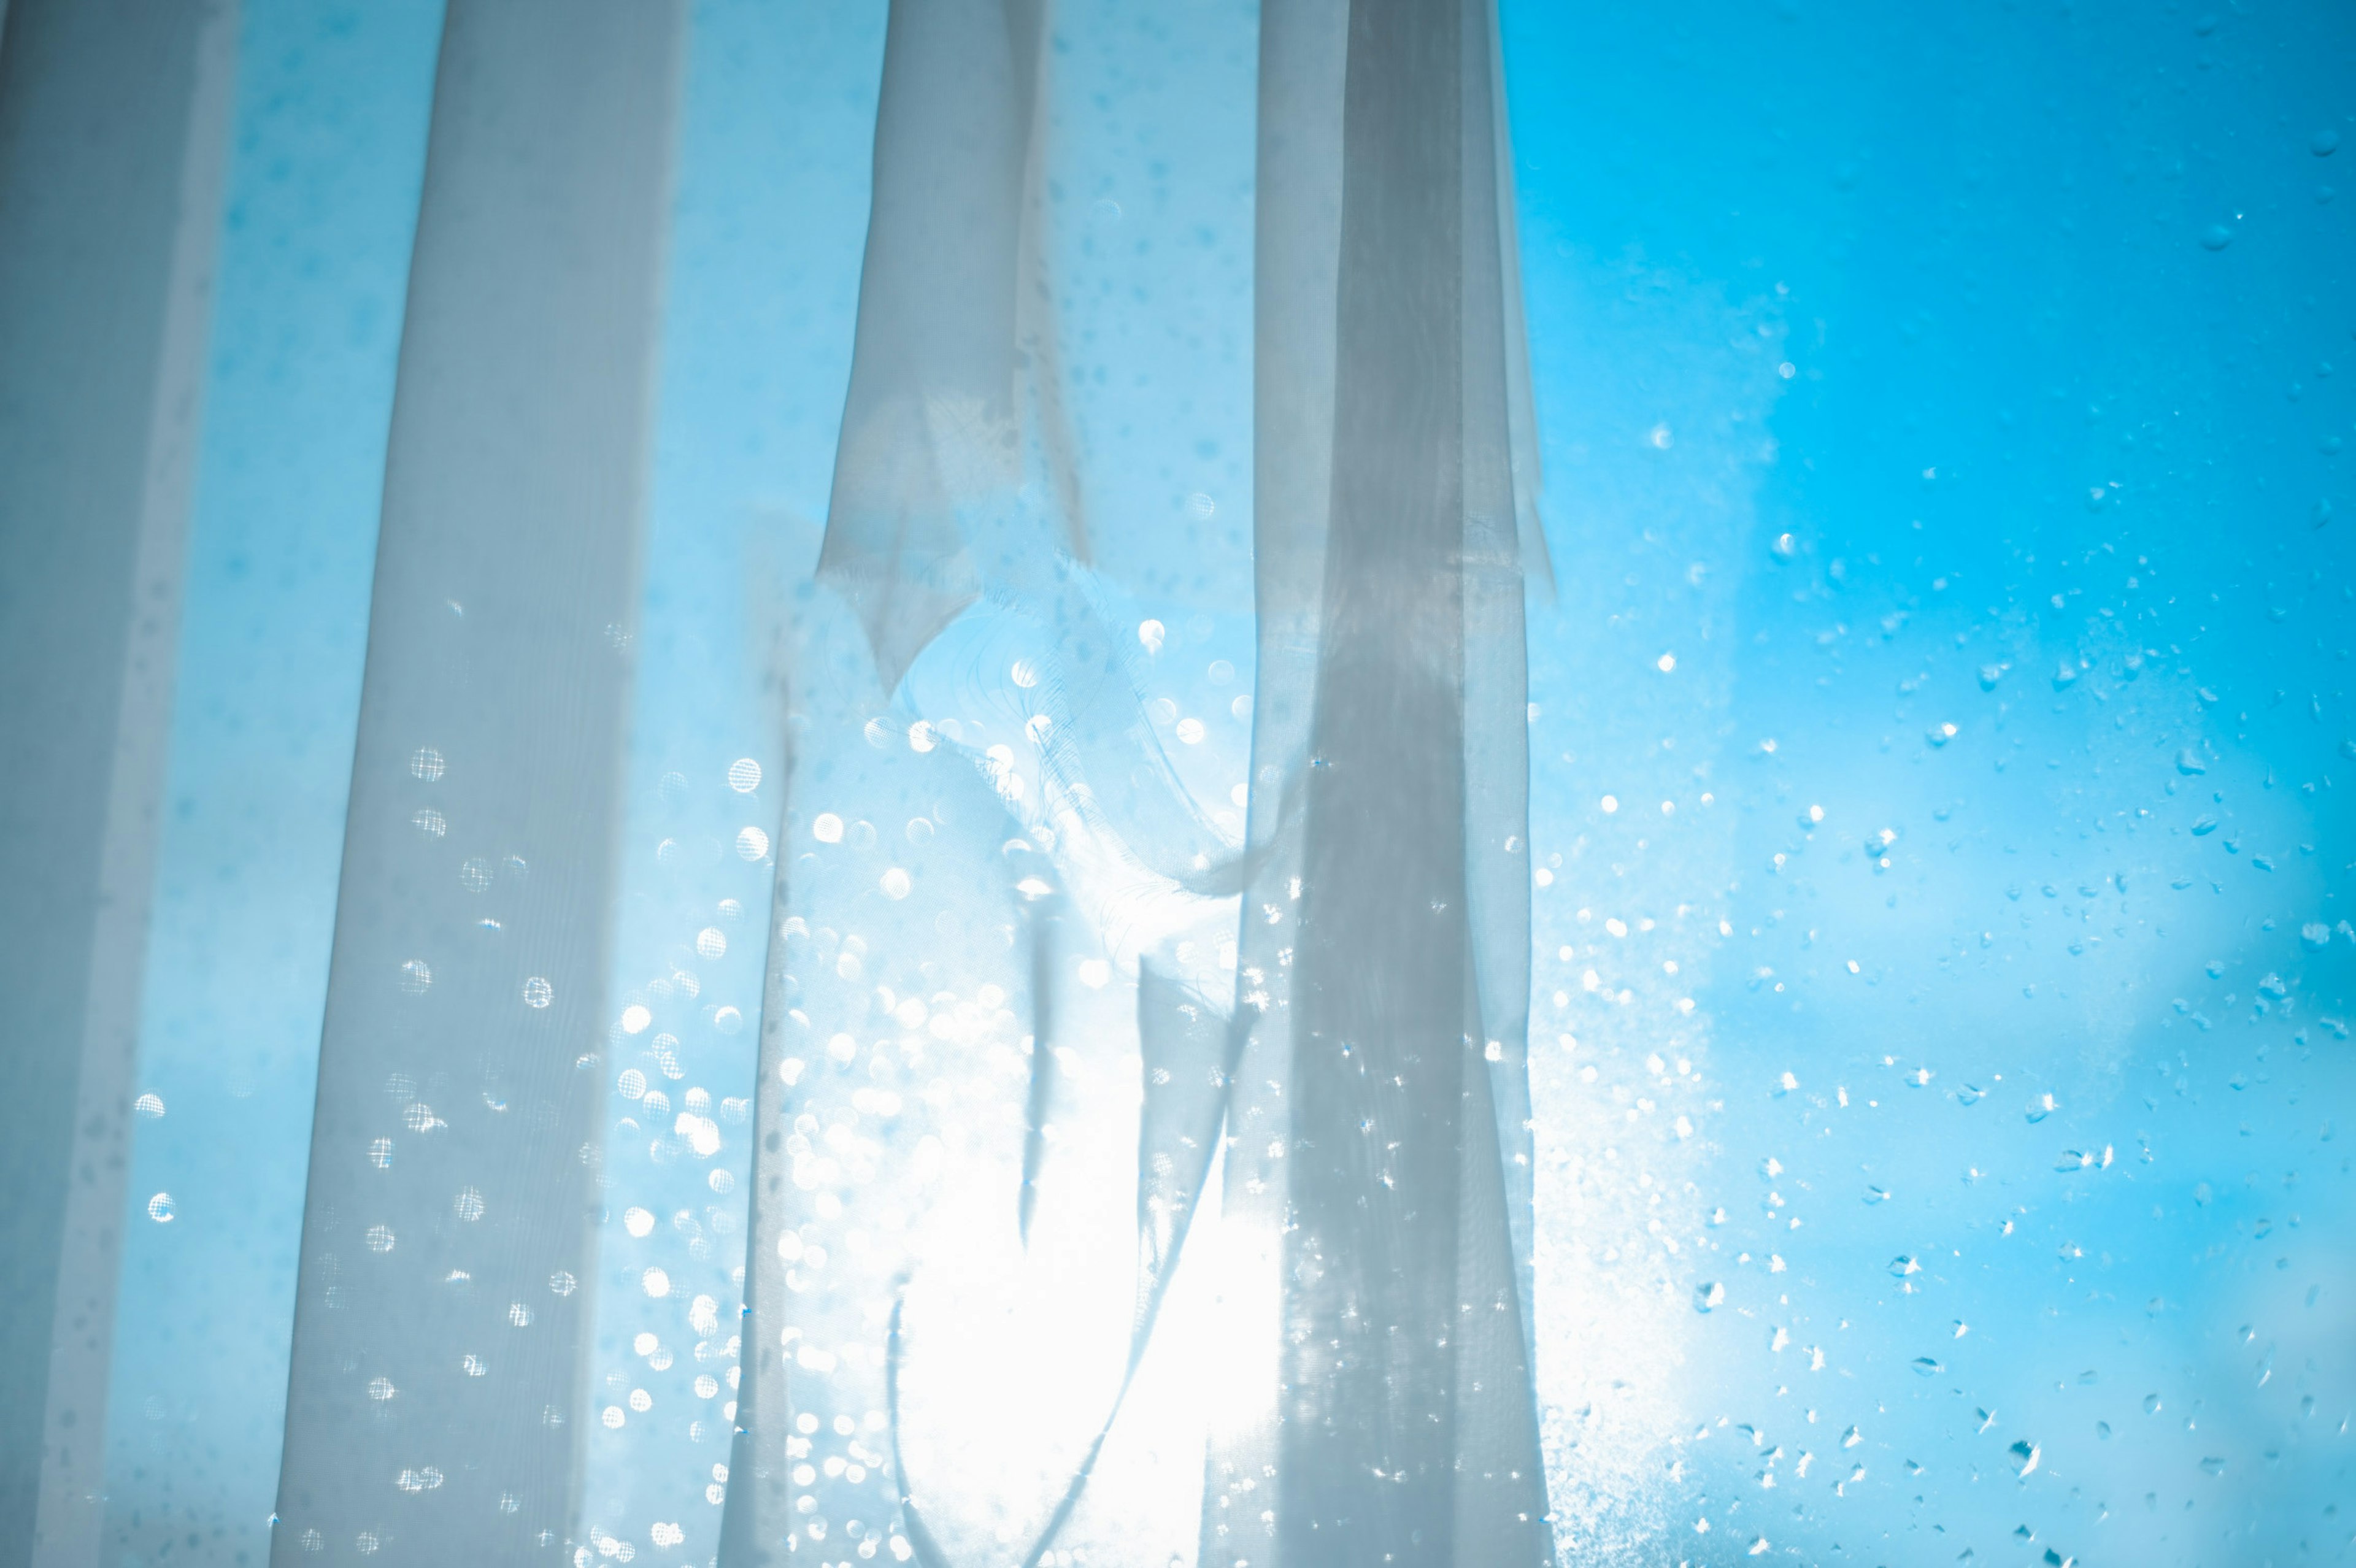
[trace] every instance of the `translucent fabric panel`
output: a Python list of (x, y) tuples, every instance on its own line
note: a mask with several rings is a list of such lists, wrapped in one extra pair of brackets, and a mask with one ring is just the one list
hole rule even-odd
[[(1153, 945), (1214, 985), (1233, 968), (1232, 905), (1173, 883), (1227, 856), (1242, 831), (1250, 623), (1237, 613), (1248, 428), (1249, 294), (1205, 283), (1248, 269), (1251, 35), (1247, 16), (1208, 12), (1154, 23), (1084, 8), (1041, 18), (982, 5), (897, 12), (885, 48), (858, 350), (819, 592), (798, 601), (792, 625), (792, 792), (778, 837), (782, 896), (765, 1040), (742, 1445), (731, 1466), (726, 1553), (752, 1562), (817, 1551), (963, 1550), (974, 1530), (1037, 1532), (1054, 1514), (1119, 1393), (1139, 1283), (1136, 951)], [(904, 343), (937, 347), (903, 301), (937, 309), (961, 297), (929, 268), (972, 240), (954, 222), (929, 235), (886, 228), (939, 217), (920, 197), (931, 163), (965, 153), (924, 83), (958, 66), (948, 11), (1001, 61), (955, 113), (1005, 119), (995, 260), (1010, 295), (977, 356), (995, 356), (999, 408), (963, 390), (966, 358), (907, 358)], [(1152, 1417), (1098, 1458), (1111, 1515), (1071, 1520), (1079, 1544), (1124, 1527), (1182, 1544), (1194, 1533), (1199, 1489), (1146, 1479), (1200, 1473), (1200, 1403), (1170, 1382), (1173, 1361), (1134, 1391)], [(908, 456), (858, 444), (862, 373), (884, 421), (916, 400), (954, 503), (900, 528), (891, 508), (937, 505), (875, 485)], [(908, 1325), (932, 1325), (937, 1350), (910, 1357), (906, 1430), (897, 1419), (892, 1272), (913, 1247), (956, 1246), (965, 1228), (975, 1313), (958, 1312), (957, 1269), (912, 1278)], [(1007, 1425), (987, 1467), (961, 1474), (958, 1432), (1029, 1387), (1043, 1359), (1086, 1348), (1045, 1408)], [(1101, 788), (1105, 809), (1077, 884), (1018, 840), (1031, 822), (1054, 837), (1076, 776)], [(875, 570), (929, 537), (945, 539), (907, 573), (923, 584), (970, 584), (937, 635), (921, 595), (905, 629), (890, 622), (895, 580)], [(905, 1523), (889, 1448), (905, 1435), (934, 1496)], [(1011, 1333), (996, 1371), (956, 1354), (954, 1335)], [(1104, 900), (1128, 897), (1126, 965), (1106, 946)], [(1228, 131), (1163, 161), (1201, 116)], [(1101, 71), (1141, 85), (1116, 101), (1094, 88)], [(1029, 761), (1055, 726), (1058, 777)], [(867, 1179), (826, 1193), (825, 1159)], [(1169, 310), (1119, 309), (1142, 293)], [(1048, 1261), (1024, 1278), (1026, 1244)], [(1087, 394), (1118, 376), (1120, 399)]]
[[(1550, 1557), (1516, 1238), (1527, 1238), (1521, 1020), (1526, 944), (1517, 540), (1493, 41), (1484, 7), (1315, 5), (1262, 13), (1259, 82), (1215, 71), (1242, 52), (1202, 16), (1173, 40), (1098, 13), (966, 5), (895, 11), (887, 37), (858, 334), (819, 582), (794, 649), (795, 746), (758, 1109), (745, 1371), (723, 1555), (752, 1563), (854, 1547), (939, 1562), (1134, 1552), (1537, 1562)], [(1093, 473), (1169, 457), (1173, 419), (1130, 440), (1066, 368), (1068, 279), (1119, 279), (1130, 300), (1154, 297), (1150, 237), (1123, 257), (1056, 209), (1065, 144), (1106, 146), (1066, 57), (1165, 61), (1174, 46), (1224, 114), (1259, 116), (1258, 156), (1300, 200), (1254, 261), (1301, 309), (1258, 318), (1253, 368), (1285, 389), (1259, 404), (1259, 485), (1260, 612), (1280, 654), (1205, 722), (1253, 650), (1187, 602), (1246, 563), (1207, 492), (1183, 509), (1188, 570), (1156, 572), (1135, 516), (1097, 511)], [(1236, 374), (1248, 320), (1237, 299), (1204, 336), (1130, 374), (1184, 412)], [(1167, 208), (1204, 203), (1222, 189), (1205, 145)], [(1118, 368), (1142, 335), (1098, 348)]]
[(0, 802), (0, 949), (7, 967), (6, 1068), (23, 1113), (0, 1157), (0, 1563), (66, 1562), (95, 1552), (104, 1515), (104, 1423), (139, 1017), (137, 1002), (155, 855), (188, 500), (199, 434), (211, 272), (234, 56), (235, 7), (23, 3), (0, 16), (0, 720), (18, 741), (23, 764)]
[(584, 1419), (583, 1544), (667, 1562), (710, 1562), (718, 1543), (736, 1408), (755, 1052), (787, 741), (784, 637), (814, 566), (848, 368), (883, 25), (881, 11), (759, 3), (701, 5), (689, 26), (628, 761), (605, 1063), (595, 1310)]
[(122, 1223), (124, 1244), (106, 1413), (106, 1561), (261, 1562), (266, 1554), (281, 1440), (316, 1058), (359, 693), (383, 458), (440, 16), (438, 5), (316, 6), (255, 0), (242, 8), (205, 409), (189, 534), (133, 1112), (136, 1134)]
[(321, 1056), (273, 1561), (560, 1557), (580, 1507), (578, 1414), (584, 1378), (610, 915), (654, 387), (654, 356), (684, 10), (675, 5), (556, 5), (461, 3), (446, 12), (386, 464), (385, 494)]

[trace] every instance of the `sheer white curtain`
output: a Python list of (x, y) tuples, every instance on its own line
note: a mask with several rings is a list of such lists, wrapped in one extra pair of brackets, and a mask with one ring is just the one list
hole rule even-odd
[(204, 346), (235, 32), (235, 5), (17, 5), (6, 9), (0, 60), (0, 709), (23, 762), (0, 805), (0, 944), (9, 981), (6, 1063), (26, 1111), (0, 1157), (0, 1563), (94, 1560), (102, 1519), (104, 1409), (128, 1157), (138, 994), (168, 727), (182, 536), (201, 409)]
[[(1228, 826), (1173, 754), (1203, 740), (1152, 722), (1169, 632), (1111, 560), (1125, 517), (1092, 502), (1082, 379), (1070, 374), (1053, 198), (1073, 120), (1055, 114), (1062, 59), (1028, 9), (983, 2), (898, 8), (887, 41), (856, 356), (819, 579), (839, 589), (874, 658), (848, 669), (836, 653), (853, 628), (827, 603), (802, 626), (792, 804), (782, 827), (748, 1264), (747, 1371), (728, 1506), (731, 1552), (849, 1551), (878, 1532), (927, 1563), (1201, 1552), (1204, 1561), (1546, 1561), (1551, 1554), (1529, 1368), (1526, 1035), (1528, 933), (1520, 539), (1536, 529), (1513, 436), (1529, 431), (1500, 180), (1496, 48), (1486, 5), (1264, 5), (1257, 101), (1213, 107), (1258, 115), (1254, 486), (1253, 728), (1228, 758), (1247, 819)], [(1197, 507), (1194, 548), (1223, 548)], [(914, 848), (877, 840), (903, 817)]]
[(683, 10), (676, 5), (556, 6), (454, 5), (444, 24), (392, 419), (312, 1147), (273, 1561), (330, 1552), (435, 1559), (527, 1556), (570, 1532), (577, 1491), (597, 1132), (604, 1103), (606, 970)]
[[(781, 768), (728, 779), (765, 816), (734, 842), (775, 884), (732, 940), (766, 947), (766, 982), (741, 1053), (750, 1148), (679, 1058), (726, 1052), (745, 1011), (616, 976), (628, 754), (686, 22), (682, 5), (457, 0), (444, 19), (391, 419), (297, 1277), (272, 1561), (802, 1560), (1535, 1563), (1552, 1559), (1531, 1369), (1524, 586), (1543, 580), (1494, 25), (1487, 0), (1306, 0), (1161, 20), (1001, 0), (899, 0), (885, 29), (856, 330), (824, 536), (771, 584)], [(7, 1476), (27, 1520), (0, 1561), (92, 1561), (104, 1507), (97, 1463), (132, 1065), (137, 956), (168, 698), (174, 584), (234, 14), (16, 2), (0, 54), (8, 400), (8, 712), (48, 736), (38, 788), (10, 795), (8, 914), (53, 1102), (85, 1107), (15, 1147), (19, 1295), (57, 1307), (12, 1316)], [(665, 1368), (691, 1342), (712, 1517), (615, 1535), (583, 1481), (652, 1399), (610, 1361)], [(694, 1248), (744, 1247), (727, 1301), (630, 1259), (647, 1232), (608, 1167), (650, 1136), (653, 1159), (711, 1165)], [(1124, 200), (1166, 207), (1224, 183), (1227, 231), (1163, 258), (1118, 228)], [(1126, 112), (1156, 156), (1144, 188), (1087, 197), (1097, 142)], [(101, 94), (135, 95), (145, 115), (86, 117)], [(1156, 83), (1189, 48), (1216, 65)]]

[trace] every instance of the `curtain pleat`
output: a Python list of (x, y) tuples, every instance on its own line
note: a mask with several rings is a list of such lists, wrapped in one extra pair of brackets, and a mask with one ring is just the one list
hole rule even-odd
[(1207, 1448), (1198, 1557), (1205, 1563), (1280, 1563), (1281, 1388), (1278, 1359), (1286, 1326), (1290, 1156), (1295, 1144), (1293, 1037), (1301, 976), (1295, 965), (1305, 870), (1305, 816), (1298, 803), (1311, 763), (1332, 511), (1345, 145), (1343, 115), (1352, 0), (1280, 0), (1260, 8), (1255, 246), (1254, 536), (1256, 663), (1248, 820), (1256, 873), (1244, 888), (1237, 945), (1237, 1029), (1243, 1042), (1229, 1090), (1222, 1204), (1231, 1240), (1220, 1349), (1255, 1371), (1215, 1419)]
[(1026, 390), (1036, 385), (1053, 398), (1052, 376), (1027, 377), (1025, 325), (1040, 316), (1023, 286), (1025, 261), (1037, 258), (1035, 179), (1041, 0), (905, 0), (891, 6), (874, 147), (874, 179), (854, 353), (819, 573), (856, 606), (888, 691), (927, 642), (980, 592), (980, 577), (959, 526), (960, 514), (1000, 498), (1021, 482)]
[(459, 0), (445, 20), (391, 437), (367, 664), (321, 1058), (273, 1562), (559, 1562), (573, 1552), (604, 1072), (607, 947), (684, 8), (673, 3)]
[[(936, 1119), (909, 1104), (890, 1134), (898, 1190), (926, 1141), (944, 1141), (964, 1179), (1007, 1194), (974, 1249), (1009, 1300), (1039, 1289), (1083, 1243), (1056, 1197), (1098, 1151), (1133, 1174), (1126, 1220), (1140, 1263), (1133, 1290), (1108, 1307), (1113, 1354), (1081, 1381), (1090, 1413), (1035, 1433), (1037, 1493), (1004, 1499), (1017, 1553), (1030, 1562), (1062, 1543), (1142, 1350), (1213, 1147), (1226, 1008), (1132, 950), (1119, 987), (1072, 977), (1105, 952), (1106, 901), (1151, 886), (1187, 919), (1231, 903), (1234, 869), (1151, 735), (1138, 691), (1140, 651), (1090, 563), (1088, 513), (1062, 351), (1049, 212), (1050, 18), (1036, 5), (964, 0), (894, 5), (886, 38), (870, 223), (851, 380), (819, 578), (864, 635), (873, 667), (850, 672), (827, 605), (803, 620), (792, 798), (778, 842), (808, 837), (829, 800), (924, 834), (892, 896), (835, 880), (834, 855), (781, 852), (761, 1074), (746, 1291), (751, 1325), (723, 1534), (723, 1560), (754, 1563), (896, 1517), (907, 1548), (927, 1562), (963, 1561), (975, 1523), (950, 1498), (978, 1485), (949, 1459), (922, 1463), (935, 1413), (958, 1403), (934, 1300), (947, 1275), (867, 1243), (892, 1205), (816, 1175), (815, 1133), (873, 1114), (874, 1089), (926, 1064), (922, 1043), (857, 1037), (890, 1024), (860, 978), (949, 1001), (1007, 996), (1023, 1027), (1020, 1079)], [(1006, 733), (1026, 754), (1018, 764), (971, 702), (991, 665), (1017, 651), (1036, 701)], [(850, 1479), (815, 1492), (793, 1481), (819, 1428), (850, 1423)], [(949, 866), (959, 897), (925, 930), (889, 904)], [(1130, 1089), (1141, 1055), (1193, 1070)], [(976, 1148), (973, 1131), (1004, 1122), (1012, 1137)], [(804, 1258), (841, 1259), (822, 1277)]]
[[(984, 578), (966, 539), (977, 513), (1004, 505), (1022, 479), (1026, 406), (1020, 277), (1035, 247), (1034, 174), (1039, 93), (1041, 7), (1017, 0), (902, 0), (889, 8), (874, 142), (873, 185), (853, 356), (818, 575), (852, 609), (886, 699), (926, 645), (981, 594)], [(783, 1561), (797, 1525), (790, 1478), (796, 1403), (787, 1386), (793, 1339), (825, 1343), (836, 1335), (791, 1304), (797, 1282), (779, 1241), (803, 1223), (786, 1145), (809, 1097), (792, 1093), (806, 1050), (785, 1017), (798, 990), (783, 923), (772, 939), (764, 1006), (755, 1166), (744, 1285), (748, 1322), (721, 1552), (730, 1568)], [(782, 923), (795, 903), (790, 819), (780, 827), (775, 908)], [(798, 774), (810, 758), (789, 759)]]
[(1278, 848), (1246, 899), (1244, 996), (1252, 1040), (1236, 1086), (1226, 1202), (1261, 1239), (1260, 1323), (1290, 1349), (1269, 1403), (1213, 1442), (1203, 1560), (1539, 1563), (1552, 1558), (1530, 1371), (1526, 1031), (1528, 955), (1523, 550), (1517, 537), (1536, 474), (1515, 448), (1515, 320), (1491, 9), (1360, 4), (1264, 8), (1258, 398), (1260, 656), (1253, 762), (1253, 833)]
[[(1518, 1037), (1526, 1006), (1527, 903), (1485, 864), (1519, 849), (1519, 792), (1479, 799), (1492, 766), (1521, 760), (1516, 724), (1499, 759), (1494, 709), (1518, 719), (1519, 599), (1501, 392), (1500, 353), (1494, 174), (1485, 156), (1495, 120), (1485, 92), (1489, 41), (1464, 6), (1355, 0), (1346, 45), (1332, 492), (1308, 768), (1293, 1000), (1285, 1365), (1276, 1485), (1278, 1549), (1288, 1561), (1530, 1562), (1550, 1558), (1486, 1025)], [(1471, 663), (1507, 603), (1513, 654), (1505, 669)]]
[(9, 1001), (0, 1050), (19, 1115), (0, 1147), (0, 1565), (95, 1562), (104, 1509), (104, 1432), (143, 966), (171, 702), (183, 548), (198, 434), (236, 28), (234, 3), (174, 5), (15, 0), (0, 35), (0, 721), (15, 740), (9, 786), (0, 793), (0, 954)]
[[(1216, 1326), (1196, 1348), (1269, 1371), (1209, 1415), (1199, 1540), (1204, 1562), (1550, 1562), (1529, 1337), (1528, 909), (1522, 600), (1535, 473), (1526, 441), (1493, 18), (1480, 0), (1271, 4), (1261, 12), (1256, 482), (1257, 681), (1245, 845), (1218, 852), (1141, 720), (1141, 673), (1109, 624), (1111, 586), (1093, 571), (1064, 412), (1078, 397), (1023, 306), (1048, 276), (1034, 202), (1049, 85), (1025, 78), (1030, 20), (995, 5), (895, 5), (887, 44), (857, 349), (820, 577), (840, 596), (805, 617), (793, 784), (781, 842), (747, 1261), (748, 1371), (732, 1466), (723, 1561), (766, 1563), (894, 1520), (918, 1562), (1023, 1561), (1098, 1539), (1087, 1491), (1149, 1354), (1219, 1149), (1225, 1148)], [(1076, 1392), (1049, 1415), (978, 1429), (986, 1388), (1023, 1399), (1015, 1372), (973, 1369), (980, 1344), (1018, 1361), (1077, 1275), (1055, 1253), (1110, 1221), (1066, 1183), (1133, 1168), (1137, 1279), (1119, 1349), (1076, 1335), (1060, 1364), (1026, 1369)], [(910, 983), (966, 1020), (976, 979), (1023, 1067), (951, 1109), (944, 1084), (870, 1136), (876, 1088), (938, 1070), (922, 1040), (876, 1038)], [(928, 936), (857, 873), (840, 801), (888, 824), (900, 799), (927, 810), (928, 862), (958, 866), (968, 912), (1002, 937), (962, 951), (954, 903)], [(875, 1248), (894, 1179), (931, 1149), (946, 1168), (930, 1203), (968, 1215), (960, 1231)], [(1187, 969), (1181, 933), (1206, 919), (1235, 933), (1231, 972)], [(948, 1443), (1024, 1450), (997, 1496)], [(847, 690), (837, 616), (854, 618), (875, 661)], [(1012, 746), (991, 728), (1012, 655)], [(1134, 1072), (1128, 1111), (1090, 1083)], [(934, 1036), (986, 1049), (987, 1026)], [(1133, 1117), (1132, 1144), (1092, 1146)]]

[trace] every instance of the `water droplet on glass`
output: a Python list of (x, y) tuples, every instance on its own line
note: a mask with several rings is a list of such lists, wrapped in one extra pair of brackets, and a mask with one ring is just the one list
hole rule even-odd
[(156, 1222), (169, 1224), (176, 1218), (176, 1207), (174, 1200), (168, 1192), (158, 1191), (146, 1203), (146, 1211), (150, 1218)]
[(552, 1002), (552, 985), (543, 976), (531, 976), (525, 980), (521, 988), (521, 998), (527, 1006), (537, 1009), (548, 1008)]
[(2211, 251), (2221, 251), (2231, 244), (2233, 237), (2232, 229), (2222, 224), (2211, 224), (2203, 229), (2200, 236), (2200, 242), (2202, 248)]
[(758, 762), (750, 758), (742, 758), (732, 763), (727, 771), (727, 781), (732, 789), (740, 794), (749, 794), (757, 789), (763, 777), (763, 771)]

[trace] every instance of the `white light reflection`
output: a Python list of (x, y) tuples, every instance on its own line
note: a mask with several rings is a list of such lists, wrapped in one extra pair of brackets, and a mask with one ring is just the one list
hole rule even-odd
[[(909, 1281), (902, 1309), (901, 1446), (909, 1485), (944, 1549), (986, 1562), (1031, 1546), (1114, 1407), (1130, 1352), (1135, 1287), (1134, 1179), (1138, 1104), (1133, 1027), (1116, 1051), (1087, 1050), (1107, 1071), (1087, 1076), (1058, 1138), (1027, 1250), (1017, 1236), (1010, 1194), (1019, 1176), (1004, 1141), (950, 1136), (935, 1142), (931, 1205), (909, 1230)], [(1159, 1561), (1190, 1553), (1200, 1520), (1202, 1464), (1212, 1421), (1250, 1421), (1276, 1389), (1278, 1343), (1272, 1297), (1246, 1299), (1253, 1284), (1275, 1285), (1273, 1239), (1222, 1223), (1216, 1168), (1135, 1379), (1057, 1549), (1088, 1561)], [(1121, 983), (1089, 1006), (1091, 1019), (1135, 1018), (1134, 987)]]

